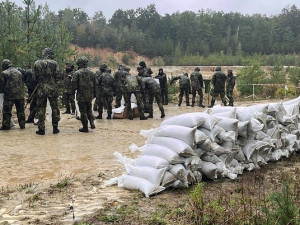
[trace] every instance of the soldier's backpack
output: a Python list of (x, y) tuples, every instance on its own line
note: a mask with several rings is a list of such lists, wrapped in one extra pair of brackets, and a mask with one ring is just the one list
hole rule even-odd
[(126, 76), (125, 83), (125, 87), (128, 92), (132, 92), (137, 91), (137, 90), (139, 86), (137, 78), (135, 76), (129, 75), (130, 76)]

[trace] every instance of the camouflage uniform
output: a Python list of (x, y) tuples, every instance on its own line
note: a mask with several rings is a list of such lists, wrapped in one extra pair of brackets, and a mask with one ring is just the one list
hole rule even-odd
[(228, 70), (227, 78), (226, 83), (226, 94), (229, 99), (229, 106), (233, 106), (234, 99), (233, 98), (233, 92), (235, 84), (235, 79), (237, 78), (233, 75), (232, 70)]
[(116, 95), (116, 103), (115, 107), (117, 108), (121, 106), (121, 101), (124, 90), (124, 81), (126, 76), (126, 72), (122, 69), (124, 69), (122, 65), (121, 66), (120, 64), (119, 69), (114, 75), (114, 79), (116, 87), (115, 93)]
[(57, 62), (53, 58), (53, 51), (49, 48), (45, 48), (42, 53), (42, 59), (35, 62), (34, 67), (34, 77), (38, 84), (37, 93), (37, 103), (38, 125), (38, 129), (39, 129), (36, 133), (40, 135), (45, 135), (45, 116), (47, 103), (47, 99), (49, 100), (52, 111), (52, 119), (53, 133), (55, 134), (59, 133), (58, 127), (58, 123), (60, 120), (60, 113), (58, 105), (58, 89), (57, 84), (59, 77), (59, 67)]
[[(72, 86), (72, 79), (74, 74), (73, 69), (74, 71), (74, 66), (70, 63), (66, 63), (66, 71), (63, 78), (63, 84), (64, 88), (63, 95), (63, 102), (66, 108), (66, 111), (62, 114), (75, 114), (75, 92)], [(71, 108), (70, 106), (71, 104)]]
[(99, 119), (102, 119), (101, 115), (100, 117), (99, 107), (98, 107), (100, 103), (100, 91), (101, 91), (99, 86), (98, 83), (99, 85), (99, 80), (101, 76), (107, 69), (107, 65), (108, 64), (104, 63), (100, 65), (99, 69), (96, 73), (95, 75), (96, 79), (96, 82), (98, 86), (97, 85), (96, 94), (95, 99), (96, 97), (96, 99), (94, 103), (94, 107), (93, 109), (94, 111), (98, 111), (98, 116), (95, 118)]
[(140, 61), (139, 64), (139, 66), (143, 68), (144, 72), (150, 77), (152, 76), (153, 72), (150, 67), (147, 67), (145, 62), (144, 61)]
[[(145, 112), (149, 112), (149, 95), (148, 91), (144, 89), (143, 91), (142, 89), (142, 94), (144, 109)], [(140, 67), (137, 67), (138, 73), (138, 77), (144, 78), (147, 77), (151, 77), (151, 75), (150, 75), (145, 72), (143, 67), (142, 66), (138, 66)]]
[(98, 107), (99, 117), (103, 118), (102, 117), (102, 115), (104, 106), (108, 107), (107, 108), (107, 119), (111, 119), (112, 109), (112, 105), (113, 97), (115, 90), (115, 81), (113, 77), (110, 73), (106, 71), (100, 76), (98, 85), (100, 88), (99, 103)]
[(177, 76), (172, 78), (172, 79), (170, 83), (172, 85), (176, 80), (180, 80), (179, 83), (180, 88), (179, 101), (178, 106), (180, 106), (182, 102), (183, 98), (184, 93), (185, 94), (186, 102), (186, 106), (190, 106), (189, 101), (189, 95), (191, 92), (190, 80), (187, 73), (184, 73), (184, 75)]
[(140, 116), (140, 120), (144, 120), (148, 118), (144, 116), (144, 108), (143, 101), (142, 97), (141, 90), (144, 90), (144, 84), (141, 77), (135, 76), (134, 76), (128, 73), (124, 81), (124, 96), (125, 102), (127, 109), (128, 115), (128, 119), (132, 120), (133, 118), (133, 113), (131, 107), (131, 95), (134, 94), (136, 98), (138, 107), (139, 114)]
[(1, 130), (10, 130), (10, 123), (12, 115), (12, 108), (14, 104), (16, 106), (18, 121), (20, 128), (23, 129), (25, 128), (25, 124), (24, 101), (24, 94), (25, 96), (24, 84), (21, 72), (14, 68), (12, 64), (9, 60), (5, 59), (2, 62), (2, 68), (3, 72), (0, 75), (0, 89), (3, 90), (4, 95), (3, 110), (3, 118)]
[(198, 67), (196, 67), (194, 72), (190, 75), (191, 86), (192, 100), (192, 105), (190, 106), (194, 107), (196, 95), (198, 91), (199, 99), (199, 106), (204, 108), (205, 106), (203, 104), (203, 94), (202, 90), (203, 86), (203, 81), (202, 74), (198, 71), (200, 71), (200, 68)]
[(155, 78), (159, 79), (159, 81), (161, 93), (162, 102), (164, 105), (168, 105), (168, 83), (166, 74), (164, 73), (162, 68), (160, 68), (159, 71), (158, 75)]
[(38, 83), (37, 83), (35, 79), (34, 80), (33, 72), (30, 68), (29, 70), (26, 70), (23, 78), (24, 82), (27, 87), (28, 92), (28, 96), (27, 103), (30, 103), (30, 113), (26, 123), (34, 123), (34, 119), (36, 115), (37, 111), (37, 96), (35, 88), (37, 88)]
[(78, 58), (77, 62), (78, 68), (78, 69), (74, 74), (72, 81), (74, 89), (75, 90), (77, 90), (76, 100), (78, 101), (79, 108), (81, 115), (81, 121), (83, 126), (84, 127), (79, 129), (80, 132), (89, 132), (88, 127), (88, 121), (89, 121), (92, 129), (94, 129), (95, 128), (93, 112), (92, 111), (92, 101), (96, 95), (97, 87), (96, 78), (94, 72), (88, 68), (87, 67), (88, 60), (85, 56)]
[(212, 100), (211, 101), (211, 105), (208, 107), (213, 107), (215, 100), (218, 96), (219, 94), (221, 97), (221, 99), (224, 105), (225, 106), (226, 106), (225, 91), (225, 83), (227, 78), (225, 74), (221, 71), (221, 67), (217, 67), (216, 70), (216, 71), (213, 76), (211, 82), (213, 86), (213, 88), (211, 91)]
[(143, 78), (143, 80), (145, 84), (145, 89), (148, 90), (149, 96), (149, 114), (148, 118), (153, 118), (153, 107), (154, 97), (156, 101), (159, 108), (161, 112), (161, 118), (164, 118), (165, 116), (164, 109), (162, 103), (161, 96), (160, 85), (156, 82), (154, 78), (150, 77), (145, 77), (147, 78)]

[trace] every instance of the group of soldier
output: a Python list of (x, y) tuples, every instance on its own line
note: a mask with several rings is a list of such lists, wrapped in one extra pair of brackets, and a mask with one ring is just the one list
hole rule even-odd
[[(183, 100), (183, 96), (185, 96), (186, 106), (194, 107), (196, 102), (196, 95), (198, 94), (199, 97), (198, 106), (204, 108), (203, 99), (203, 90), (204, 86), (203, 77), (200, 72), (200, 68), (196, 66), (195, 71), (191, 73), (190, 78), (188, 77), (188, 73), (184, 73), (183, 75), (173, 77), (170, 82), (171, 86), (176, 80), (179, 80), (179, 84), (180, 90), (178, 106), (181, 106)], [(229, 106), (233, 106), (234, 99), (233, 98), (233, 91), (235, 84), (235, 77), (231, 69), (227, 71), (227, 76), (221, 71), (221, 67), (217, 66), (211, 80), (211, 85), (210, 94), (212, 97), (210, 108), (214, 106), (216, 98), (220, 95), (222, 102), (225, 106), (227, 105), (226, 96), (228, 97), (229, 101)], [(190, 106), (189, 99), (189, 94), (192, 94), (192, 103)]]
[[(66, 63), (65, 71), (61, 77), (58, 64), (54, 59), (54, 55), (51, 48), (45, 48), (42, 52), (42, 58), (34, 63), (33, 69), (25, 70), (21, 68), (15, 68), (9, 59), (2, 60), (2, 72), (0, 75), (0, 93), (4, 93), (3, 114), (2, 126), (0, 130), (10, 130), (11, 126), (12, 108), (15, 104), (20, 129), (25, 129), (25, 123), (34, 123), (34, 118), (38, 118), (36, 135), (45, 135), (45, 118), (47, 102), (48, 99), (52, 112), (52, 120), (53, 134), (59, 134), (58, 124), (60, 120), (60, 113), (58, 101), (59, 95), (59, 87), (63, 86), (63, 100), (66, 110), (63, 114), (75, 114), (77, 101), (82, 125), (79, 131), (89, 133), (89, 124), (91, 129), (95, 129), (95, 119), (102, 119), (104, 109), (107, 109), (107, 115), (106, 119), (112, 119), (112, 103), (115, 95), (115, 108), (121, 107), (121, 100), (123, 95), (129, 121), (133, 119), (133, 111), (131, 105), (132, 94), (135, 95), (139, 114), (140, 120), (146, 120), (153, 117), (153, 104), (155, 100), (161, 113), (161, 118), (165, 117), (164, 105), (168, 105), (168, 78), (161, 67), (156, 77), (152, 77), (153, 72), (144, 61), (140, 62), (137, 68), (137, 75), (131, 75), (129, 67), (120, 65), (117, 71), (112, 75), (111, 70), (105, 63), (101, 64), (98, 71), (95, 74), (88, 66), (88, 59), (84, 56), (78, 58), (76, 62), (78, 67), (76, 71), (74, 67), (71, 63)], [(203, 101), (203, 80), (199, 67), (196, 67), (194, 72), (190, 76), (186, 73), (180, 76), (173, 77), (170, 84), (173, 84), (175, 80), (180, 80), (179, 106), (181, 105), (183, 96), (185, 93), (186, 101), (186, 105), (189, 106), (189, 94), (192, 94), (192, 102), (191, 106), (194, 107), (196, 100), (195, 101), (197, 92), (199, 96), (199, 106), (204, 108)], [(225, 92), (225, 82), (227, 82), (227, 95), (229, 99), (229, 105), (233, 106), (233, 102), (232, 93), (235, 82), (235, 78), (230, 69), (227, 76), (222, 72), (220, 67), (217, 67), (212, 79), (213, 90), (211, 93), (212, 96), (211, 107), (214, 105), (215, 99), (219, 94), (225, 106), (226, 105)], [(30, 102), (30, 113), (26, 121), (24, 110)], [(27, 87), (28, 91), (28, 96), (27, 103), (25, 107), (25, 96), (24, 83)], [(98, 112), (98, 116), (94, 117), (93, 110)], [(95, 97), (94, 107), (92, 107), (92, 102)], [(145, 113), (150, 113), (146, 117)]]

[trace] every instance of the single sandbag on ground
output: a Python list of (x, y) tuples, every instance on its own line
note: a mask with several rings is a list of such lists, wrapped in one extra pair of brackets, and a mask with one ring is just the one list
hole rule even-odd
[(195, 153), (191, 146), (190, 146), (186, 143), (178, 139), (167, 137), (153, 137), (149, 143), (150, 144), (154, 144), (161, 145), (167, 147), (175, 152), (180, 155), (186, 157), (195, 155)]
[(164, 190), (165, 188), (161, 186), (157, 186), (152, 183), (149, 181), (143, 178), (128, 175), (124, 174), (125, 175), (122, 175), (118, 181), (118, 187), (121, 187), (132, 190), (139, 190), (145, 194), (145, 197), (148, 197), (152, 195), (160, 192)]
[(201, 173), (207, 178), (213, 180), (217, 179), (217, 166), (214, 164), (210, 162), (203, 161), (203, 165), (201, 169), (200, 170)]
[(146, 155), (142, 155), (135, 159), (135, 165), (138, 166), (147, 166), (158, 169), (165, 168), (169, 168), (170, 164), (169, 163), (166, 159), (156, 156)]
[(173, 174), (168, 171), (167, 170), (163, 178), (160, 186), (162, 186), (166, 188), (172, 186), (172, 185), (177, 179)]
[(183, 182), (188, 182), (187, 177), (187, 171), (185, 167), (181, 164), (177, 164), (172, 166), (171, 167), (169, 171), (171, 173), (178, 179), (182, 181)]

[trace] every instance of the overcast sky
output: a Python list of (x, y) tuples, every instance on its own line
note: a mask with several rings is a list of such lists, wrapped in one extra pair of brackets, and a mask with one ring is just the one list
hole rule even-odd
[[(114, 12), (118, 9), (136, 9), (140, 7), (145, 7), (151, 3), (155, 4), (157, 10), (160, 15), (171, 14), (178, 11), (181, 12), (189, 10), (196, 12), (201, 9), (210, 9), (216, 11), (231, 12), (239, 12), (243, 14), (249, 14), (251, 15), (256, 13), (265, 14), (268, 16), (280, 14), (282, 9), (288, 6), (292, 6), (294, 3), (300, 9), (300, 0), (180, 0), (182, 1), (176, 0), (36, 0), (36, 5), (44, 5), (47, 3), (51, 11), (58, 12), (58, 10), (68, 8), (80, 8), (84, 11), (91, 17), (98, 11), (102, 11), (104, 14), (107, 20), (109, 20)], [(22, 0), (15, 0), (14, 2), (19, 6), (24, 7)]]

